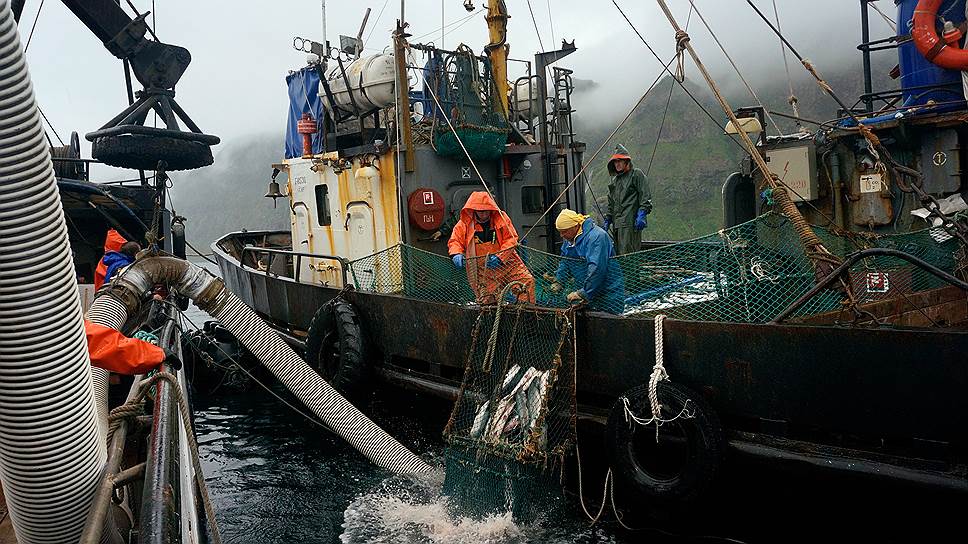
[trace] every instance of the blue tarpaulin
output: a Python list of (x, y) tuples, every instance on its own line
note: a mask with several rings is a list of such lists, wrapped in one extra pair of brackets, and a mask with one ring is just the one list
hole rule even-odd
[(323, 113), (323, 105), (318, 93), (320, 77), (316, 69), (311, 67), (307, 67), (292, 73), (286, 78), (290, 105), (289, 110), (285, 146), (285, 158), (302, 157), (302, 138), (297, 129), (297, 123), (304, 113), (310, 113), (317, 122), (317, 132), (312, 137), (313, 153), (321, 153), (323, 149), (323, 136), (320, 129)]

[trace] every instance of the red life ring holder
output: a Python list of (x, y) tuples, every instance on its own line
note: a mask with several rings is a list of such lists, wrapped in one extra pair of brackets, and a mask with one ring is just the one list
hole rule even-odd
[(961, 49), (958, 43), (962, 35), (962, 31), (956, 28), (944, 32), (940, 38), (936, 30), (937, 18), (937, 11), (944, 0), (919, 0), (913, 15), (911, 35), (919, 52), (929, 61), (940, 67), (953, 70), (968, 71), (968, 50)]

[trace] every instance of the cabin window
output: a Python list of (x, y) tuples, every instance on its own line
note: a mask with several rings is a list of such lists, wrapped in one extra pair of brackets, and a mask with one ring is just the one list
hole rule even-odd
[(542, 186), (524, 186), (522, 190), (521, 200), (522, 204), (522, 212), (525, 214), (535, 214), (540, 213), (544, 210), (545, 194), (545, 188)]
[(330, 210), (330, 206), (328, 186), (327, 184), (320, 184), (315, 186), (315, 192), (317, 212), (317, 221), (320, 226), (330, 226), (332, 220)]

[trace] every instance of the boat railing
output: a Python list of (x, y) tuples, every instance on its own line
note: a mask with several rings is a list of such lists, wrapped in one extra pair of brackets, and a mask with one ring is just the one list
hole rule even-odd
[(343, 285), (347, 285), (349, 261), (343, 257), (316, 253), (297, 251), (289, 249), (277, 248), (267, 248), (249, 245), (242, 248), (239, 261), (242, 268), (246, 267), (244, 258), (246, 253), (263, 253), (269, 255), (269, 261), (265, 266), (265, 275), (269, 275), (274, 260), (277, 255), (285, 255), (294, 259), (293, 266), (293, 279), (298, 283), (302, 283), (300, 277), (301, 263), (302, 257), (330, 260), (335, 261), (339, 263), (342, 282)]
[(835, 269), (826, 276), (812, 288), (797, 299), (772, 320), (770, 324), (778, 324), (789, 317), (818, 293), (830, 287), (834, 282), (839, 280), (852, 266), (866, 258), (877, 256), (884, 256), (900, 258), (961, 289), (968, 292), (968, 283), (965, 282), (943, 270), (919, 258), (899, 250), (886, 248), (871, 248), (852, 253)]

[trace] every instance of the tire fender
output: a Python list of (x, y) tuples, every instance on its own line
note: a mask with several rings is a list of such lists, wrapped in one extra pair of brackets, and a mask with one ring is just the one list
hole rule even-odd
[[(661, 418), (668, 420), (683, 412), (688, 402), (690, 417), (683, 416), (660, 427), (658, 436), (661, 444), (664, 433), (669, 441), (674, 434), (681, 440), (685, 451), (681, 467), (675, 474), (661, 474), (647, 465), (636, 447), (643, 440), (655, 442), (656, 429), (654, 424), (642, 425), (627, 418), (625, 401), (620, 397), (613, 406), (607, 420), (606, 445), (616, 484), (632, 492), (644, 502), (659, 507), (676, 507), (691, 503), (703, 494), (716, 477), (721, 464), (725, 442), (722, 426), (716, 413), (701, 396), (681, 385), (667, 381), (657, 383), (657, 396), (662, 409)], [(626, 391), (622, 397), (628, 401), (629, 410), (638, 417), (648, 419), (651, 415), (647, 384)], [(670, 427), (676, 426), (675, 434)]]
[(308, 364), (333, 386), (338, 391), (349, 398), (354, 398), (365, 392), (365, 382), (369, 374), (369, 369), (366, 361), (362, 328), (356, 310), (348, 301), (335, 299), (321, 306), (314, 315), (309, 327), (306, 342), (305, 358)]

